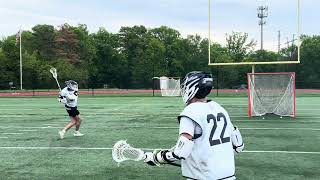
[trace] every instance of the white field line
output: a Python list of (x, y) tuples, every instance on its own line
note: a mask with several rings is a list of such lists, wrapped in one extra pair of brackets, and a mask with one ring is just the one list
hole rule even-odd
[(38, 130), (26, 129), (24, 130), (23, 128), (22, 130), (18, 130), (18, 131), (25, 132), (34, 132)]
[[(104, 111), (108, 112), (109, 111), (128, 110), (138, 110), (148, 105), (144, 105), (143, 107), (139, 106), (137, 106), (137, 102), (138, 103), (145, 99), (140, 99), (142, 100), (130, 102), (133, 104), (127, 104), (120, 106), (116, 107), (118, 108), (108, 109), (97, 109), (94, 111), (100, 111), (98, 112)], [(298, 107), (297, 112), (297, 113), (305, 111), (316, 111), (320, 108), (316, 108), (300, 109)], [(233, 107), (226, 107), (224, 108), (228, 111), (229, 110), (239, 109), (239, 111), (241, 111), (245, 108)], [(34, 109), (28, 108), (19, 108), (19, 111), (34, 111)], [(1, 108), (0, 111), (17, 110), (17, 108)], [(80, 108), (78, 109), (83, 111), (86, 110), (93, 110), (90, 108), (91, 109), (85, 108)], [(43, 109), (43, 110), (47, 111), (47, 109)], [(41, 112), (42, 109), (39, 110)]]
[[(0, 149), (8, 149), (27, 150), (111, 150), (114, 148), (106, 147), (15, 147), (9, 146), (7, 147), (3, 146), (1, 147), (0, 145)], [(293, 154), (320, 154), (320, 152), (316, 152), (300, 151), (258, 151), (254, 150), (254, 151), (247, 150), (242, 152), (247, 153), (274, 153)], [(150, 151), (154, 150), (155, 149), (147, 148), (140, 148), (143, 150)], [(157, 148), (160, 149), (164, 149), (162, 148)]]
[(315, 152), (299, 151), (242, 151), (245, 153), (276, 153), (291, 154), (320, 154), (320, 152)]
[[(247, 114), (234, 114), (233, 112), (230, 116), (230, 117), (232, 120), (233, 118), (246, 118), (247, 121), (248, 119), (251, 120), (251, 118), (249, 118)], [(308, 117), (304, 117), (304, 114), (297, 114), (298, 116), (296, 118), (291, 118), (290, 120), (292, 119), (292, 120), (300, 120), (300, 118), (306, 118), (306, 119), (320, 119), (320, 117), (310, 117), (308, 116)], [(255, 119), (253, 119), (253, 118), (259, 118), (262, 119), (263, 117), (262, 115), (261, 117), (257, 116), (252, 118), (252, 120), (255, 120)], [(273, 118), (273, 121), (274, 119), (280, 119), (280, 116), (278, 116), (279, 117)], [(285, 116), (285, 115), (284, 118), (290, 118)], [(309, 113), (308, 115), (310, 115)], [(267, 116), (268, 117), (268, 116)]]
[[(231, 121), (234, 122), (277, 122), (294, 123), (314, 123), (320, 123), (320, 120), (311, 120), (313, 119), (320, 119), (320, 117), (316, 118), (309, 118), (310, 120), (294, 119), (295, 118), (289, 119), (280, 119), (282, 118), (274, 119), (248, 119), (250, 118), (245, 119), (241, 119), (233, 118), (231, 116)], [(177, 118), (175, 117), (161, 117), (161, 119), (168, 119), (177, 120)], [(81, 117), (85, 118), (86, 119), (90, 117), (96, 117), (94, 116), (82, 115)], [(130, 115), (130, 117), (145, 117), (142, 115)], [(54, 122), (66, 122), (66, 120), (62, 120), (60, 119), (56, 121)], [(105, 121), (106, 120), (100, 119), (94, 121), (97, 122)], [(55, 123), (57, 124), (48, 124), (48, 125), (55, 125), (59, 125), (59, 123)], [(134, 122), (134, 120), (131, 121)], [(47, 125), (45, 124), (42, 125)]]
[(315, 131), (320, 131), (320, 129), (314, 128), (248, 128), (242, 127), (244, 128), (239, 127), (239, 129), (252, 130), (300, 130)]
[(274, 120), (232, 120), (232, 122), (254, 122), (252, 123), (261, 122), (271, 122), (276, 123), (280, 122), (281, 124), (281, 122), (290, 123), (320, 123), (320, 121), (314, 121), (310, 120), (306, 121), (294, 120), (279, 120), (279, 121), (272, 119)]
[[(301, 130), (316, 131), (320, 131), (320, 129), (312, 128), (251, 128), (243, 127), (239, 127), (239, 129), (244, 130)], [(177, 129), (180, 127), (149, 127), (147, 128), (156, 129)], [(141, 126), (133, 126), (133, 128), (138, 128)]]
[[(229, 102), (227, 99), (229, 98), (223, 98), (223, 100), (219, 101), (215, 101), (218, 103), (222, 105), (223, 106), (248, 106), (247, 100), (245, 100), (241, 102), (237, 101), (237, 103), (234, 102), (235, 98), (231, 98)], [(23, 104), (1, 104), (0, 107), (14, 107), (12, 108), (19, 107), (27, 107), (25, 106), (31, 107), (50, 108), (58, 108), (59, 106), (51, 104), (45, 106), (41, 105), (27, 104), (29, 105)], [(86, 103), (88, 104), (81, 106), (84, 108), (88, 108), (89, 106), (87, 105), (93, 105), (108, 106), (112, 106), (119, 105), (119, 103), (106, 102), (108, 103)], [(174, 102), (176, 101), (164, 101), (158, 102), (160, 101), (155, 101), (153, 102), (147, 102), (142, 104), (147, 105), (164, 105), (168, 103)], [(319, 103), (307, 103), (304, 101), (298, 101), (297, 104), (299, 106), (312, 106), (319, 105)], [(129, 101), (124, 101), (120, 102), (120, 104), (127, 104), (128, 102), (132, 103), (136, 101), (142, 101), (141, 99), (137, 99), (139, 100)], [(182, 106), (182, 102), (181, 100), (181, 104)]]
[[(320, 129), (314, 128), (285, 128), (287, 127), (283, 128), (251, 128), (243, 127), (239, 127), (239, 129), (252, 130), (301, 130), (316, 131), (320, 131)], [(141, 128), (158, 129), (179, 129), (178, 125), (177, 127), (164, 127), (166, 126), (160, 127), (154, 127), (138, 126), (113, 126), (109, 128), (117, 127), (120, 128), (122, 127), (125, 128)]]
[[(320, 123), (320, 121), (314, 120), (315, 121), (310, 120), (306, 121), (296, 120), (279, 120), (279, 121), (272, 119), (274, 120), (249, 120), (245, 119), (247, 120), (232, 120), (232, 122), (238, 122), (236, 123), (243, 122), (250, 122), (255, 123), (257, 122), (266, 123), (270, 122), (275, 123), (281, 122), (293, 124), (296, 123)], [(62, 123), (68, 122), (66, 121), (58, 121)], [(104, 122), (102, 121), (96, 121), (95, 119), (95, 122)], [(134, 122), (134, 120), (132, 120), (130, 121)], [(81, 117), (86, 117), (84, 116), (83, 116)], [(174, 117), (173, 120), (175, 120)], [(57, 124), (55, 125), (60, 125), (58, 124)]]
[[(287, 127), (283, 128), (251, 128), (243, 127), (239, 127), (239, 129), (244, 130), (300, 130), (315, 131), (320, 131), (320, 129), (314, 128), (285, 128)], [(180, 127), (149, 127), (147, 128), (156, 129), (177, 129)], [(137, 125), (136, 128), (139, 128)]]
[[(123, 115), (133, 117), (143, 117), (146, 115), (142, 114), (137, 114), (133, 113), (129, 115), (127, 114), (129, 113), (112, 113), (106, 112), (102, 114), (100, 113), (86, 113), (82, 114), (82, 117), (94, 117), (98, 116), (115, 115)], [(250, 119), (247, 115), (239, 114), (234, 114), (230, 116), (231, 119), (240, 118), (241, 118), (236, 120), (242, 120), (243, 117), (247, 119), (243, 119), (243, 120), (252, 121), (260, 121), (258, 120), (264, 118), (262, 117), (255, 117), (260, 119)], [(274, 120), (281, 119), (281, 122), (282, 121), (286, 120), (290, 121), (295, 122), (302, 120), (303, 117), (304, 119), (303, 115), (299, 115), (297, 118), (287, 119), (282, 119), (280, 117), (276, 118), (270, 119), (271, 121)], [(6, 114), (8, 115), (0, 115), (0, 119), (2, 116), (3, 118), (14, 117), (19, 117), (34, 116), (36, 115), (31, 115), (25, 114), (27, 115)], [(161, 116), (161, 118), (170, 119), (177, 119), (177, 116), (173, 116), (175, 115), (171, 116)], [(61, 120), (61, 116), (66, 115), (64, 114), (58, 114), (56, 115), (52, 115), (49, 117), (57, 117), (57, 119)], [(320, 119), (320, 117), (313, 116), (315, 117), (306, 117), (304, 118), (311, 119)], [(56, 123), (50, 123), (46, 124), (43, 125), (49, 125), (58, 124)], [(38, 115), (41, 116), (45, 116), (47, 115), (41, 114)], [(159, 114), (155, 114), (155, 116), (159, 116)], [(268, 119), (264, 120), (267, 121), (268, 121)]]
[[(36, 115), (32, 114), (18, 115), (14, 114), (8, 114), (4, 115), (0, 115), (0, 119), (2, 116), (3, 118), (10, 117), (22, 117), (31, 116), (35, 116)], [(107, 111), (106, 109), (106, 113), (108, 113), (108, 115), (127, 115), (127, 113), (121, 113), (107, 112)], [(62, 115), (60, 114), (54, 115), (48, 115), (39, 113), (38, 115), (49, 116), (51, 117), (54, 116), (58, 117)], [(84, 114), (96, 115), (98, 114), (99, 116), (99, 113), (86, 113)], [(64, 111), (62, 114), (65, 114)]]
[[(261, 117), (261, 121), (260, 119), (248, 119), (250, 118), (244, 119), (239, 119), (233, 118), (231, 117), (232, 120), (230, 121), (235, 122), (273, 122), (277, 123), (277, 122), (294, 123), (320, 123), (320, 120), (309, 120), (293, 119), (280, 119), (280, 117), (278, 121), (278, 119), (269, 119), (271, 120), (265, 119), (264, 121)], [(170, 117), (160, 117), (163, 119), (172, 119), (174, 120), (178, 118)], [(309, 118), (312, 119), (320, 119), (320, 117), (316, 118)], [(82, 116), (85, 117), (91, 117), (89, 116)], [(140, 116), (138, 117), (143, 117), (141, 116)], [(243, 117), (241, 116), (240, 116), (238, 117)], [(236, 120), (233, 120), (234, 119)]]
[[(59, 118), (60, 117), (66, 115), (66, 116), (68, 115), (64, 113), (60, 113), (62, 114), (52, 115), (48, 116), (44, 114), (32, 115), (27, 114), (25, 115), (8, 114), (6, 115), (0, 115), (0, 118), (6, 118), (10, 117), (10, 118), (14, 117), (18, 118), (22, 118), (30, 116), (40, 116), (53, 117), (57, 117), (58, 120)], [(81, 116), (90, 117), (112, 115), (124, 115), (128, 116), (128, 114), (124, 113), (116, 113), (118, 114), (106, 112), (105, 113), (101, 114), (103, 113), (86, 113)], [(140, 114), (142, 115), (138, 114), (130, 114), (130, 117), (135, 116), (140, 116), (140, 117), (144, 115)]]
[[(297, 130), (316, 131), (320, 131), (320, 129), (316, 128), (291, 128), (287, 127), (279, 128), (267, 128), (261, 127), (263, 128), (258, 127), (254, 128), (243, 127), (239, 127), (239, 129), (244, 130)], [(87, 126), (87, 128), (103, 128), (107, 129), (118, 128), (139, 128), (158, 129), (179, 129), (179, 127), (177, 125), (176, 127), (170, 126), (155, 127), (143, 126), (116, 126), (100, 127), (95, 126), (93, 127)], [(50, 127), (52, 126), (44, 127), (17, 127), (11, 126), (13, 127), (8, 127), (0, 126), (0, 128), (6, 128), (25, 129), (57, 129), (62, 127)], [(24, 134), (22, 133), (1, 133), (4, 134)]]
[[(83, 117), (94, 117), (98, 116), (115, 115), (126, 115), (129, 117), (140, 117), (145, 115), (143, 114), (136, 114), (133, 112), (130, 113), (130, 115), (127, 113), (118, 113), (110, 112), (106, 111), (106, 112), (102, 114), (100, 113), (89, 113), (87, 112), (82, 114)], [(24, 118), (30, 116), (36, 116), (33, 114), (18, 115), (14, 114), (8, 114), (4, 115), (0, 115), (0, 118), (10, 118), (14, 117), (19, 118)], [(250, 118), (246, 115), (248, 114), (238, 114), (232, 113), (231, 118), (248, 118), (245, 120), (248, 120)], [(309, 116), (304, 118), (313, 119), (320, 119), (320, 117), (315, 116), (313, 117), (308, 117), (310, 116), (310, 112), (309, 114), (304, 114), (298, 113), (297, 115), (298, 120), (304, 116), (306, 115)], [(39, 113), (38, 116), (44, 116), (53, 117), (57, 117), (58, 120), (60, 116), (67, 115), (63, 113), (61, 114), (53, 115), (49, 116), (44, 114)], [(176, 119), (176, 116), (161, 116), (161, 118), (171, 118)], [(293, 118), (292, 120), (297, 120)], [(180, 113), (176, 113), (177, 115)], [(314, 113), (317, 114), (318, 112)], [(280, 118), (281, 117), (277, 118), (280, 119)], [(164, 112), (163, 114), (165, 114)]]
[[(264, 120), (250, 120), (246, 119), (240, 120), (242, 119), (238, 119), (236, 120), (232, 120), (232, 122), (250, 122), (255, 123), (257, 122), (266, 123), (270, 122), (275, 123), (281, 122), (294, 124), (295, 123), (320, 123), (320, 120), (310, 120), (304, 121), (292, 119), (293, 120), (281, 120), (277, 121), (276, 119)], [(56, 125), (60, 125), (62, 124), (60, 123), (65, 123), (69, 121), (67, 120), (60, 120), (55, 122), (59, 122), (60, 124), (53, 124)], [(89, 118), (86, 117), (92, 117), (90, 116), (82, 116), (85, 120)], [(95, 120), (95, 122), (104, 122), (104, 120)], [(166, 119), (171, 119), (175, 120), (177, 118), (168, 118)], [(134, 122), (134, 120), (130, 120), (133, 122)]]
[(56, 127), (48, 126), (44, 127), (38, 126), (32, 127), (18, 126), (0, 126), (0, 129), (11, 129), (9, 128), (18, 129), (43, 129), (58, 128), (62, 128), (60, 127)]
[(3, 133), (1, 134), (8, 135), (20, 135), (24, 133)]
[[(140, 117), (144, 115), (140, 114), (134, 114), (134, 112), (131, 112), (133, 113), (129, 115), (128, 113), (118, 113), (116, 114), (112, 112), (113, 113), (111, 113), (107, 111), (103, 113), (102, 112), (98, 113), (85, 113), (82, 111), (81, 110), (83, 118), (84, 117), (94, 117), (99, 116), (118, 115), (123, 115), (131, 117)], [(23, 118), (33, 116), (47, 116), (46, 114), (42, 114), (40, 113), (36, 115), (29, 115), (31, 114), (20, 115), (12, 114), (0, 115), (0, 118), (13, 118), (11, 117), (18, 118)], [(299, 113), (297, 114), (297, 118), (319, 119), (320, 119), (320, 117), (317, 117), (318, 113), (318, 111), (314, 112), (316, 113), (309, 114), (311, 113), (305, 114)], [(241, 114), (234, 113), (229, 117), (234, 118), (247, 118), (248, 121), (249, 117), (245, 114), (241, 113)], [(58, 118), (62, 116), (66, 116), (65, 112), (60, 114), (48, 116), (49, 117), (56, 117)], [(171, 118), (176, 119), (176, 117), (175, 116), (169, 117), (164, 116), (164, 118)], [(312, 117), (309, 116), (312, 115), (316, 115)], [(164, 114), (166, 114), (166, 112), (161, 113)], [(155, 114), (161, 116), (161, 114)], [(177, 115), (180, 113), (176, 113)], [(294, 117), (293, 120), (295, 120)], [(168, 112), (171, 113), (173, 112)], [(280, 117), (279, 118), (280, 120)]]
[[(0, 146), (0, 149), (13, 149), (30, 150), (112, 150), (112, 148), (108, 148), (100, 147), (102, 148), (94, 147), (93, 148), (87, 147), (6, 147)], [(147, 150), (149, 149), (144, 149)]]
[[(276, 119), (287, 120), (298, 121), (304, 119), (320, 119), (320, 117), (304, 117), (301, 115), (297, 116), (296, 118), (284, 117), (285, 118), (289, 118), (287, 119), (282, 119), (279, 117), (273, 118), (270, 120), (278, 120)], [(263, 117), (254, 117), (257, 119), (252, 118), (252, 119), (247, 116), (243, 116), (239, 115), (241, 116), (230, 116), (231, 119), (238, 118), (247, 118), (244, 120), (250, 120), (254, 121), (256, 120), (263, 119)], [(267, 118), (266, 120), (268, 120)]]
[[(81, 114), (82, 117), (94, 117), (101, 116), (105, 117), (107, 116), (114, 115), (114, 113), (110, 114), (107, 112), (102, 114), (100, 113), (89, 113)], [(35, 115), (13, 115), (8, 114), (8, 115), (0, 116), (0, 118), (25, 118), (29, 116), (37, 116)], [(140, 114), (130, 114), (121, 113), (116, 115), (124, 115), (128, 117), (143, 117), (146, 115)], [(61, 117), (66, 116), (68, 115), (64, 113), (62, 114), (51, 116), (49, 117), (56, 117), (57, 119), (61, 119)], [(164, 118), (171, 118), (176, 119), (176, 117), (174, 116), (170, 117), (161, 117)], [(37, 115), (38, 116), (45, 116), (47, 115), (41, 114)]]
[(49, 126), (60, 125), (57, 123), (53, 123), (55, 124), (41, 124), (44, 126)]
[[(320, 123), (320, 117), (316, 117), (308, 118), (309, 120), (295, 119), (268, 119), (252, 119), (246, 118), (248, 119), (239, 119), (232, 117), (231, 118), (232, 120), (230, 121), (235, 122), (250, 122), (255, 123), (259, 122), (264, 123), (272, 122), (276, 123), (280, 122), (289, 123)], [(68, 119), (70, 118), (65, 119), (57, 118), (57, 120), (53, 120), (57, 123), (47, 124), (41, 124), (44, 126), (58, 126), (62, 124), (60, 123), (65, 123), (71, 120)], [(84, 118), (84, 120), (89, 119), (92, 117), (97, 117), (99, 116), (82, 115), (82, 118)], [(130, 115), (130, 118), (136, 118), (143, 117), (142, 115)], [(174, 117), (160, 117), (163, 119), (169, 119), (176, 120), (176, 118)], [(101, 119), (99, 120), (95, 120), (95, 122), (101, 122), (106, 121)], [(131, 121), (134, 122), (134, 120)], [(241, 117), (243, 116), (238, 116)], [(26, 122), (25, 120), (24, 122)], [(0, 127), (1, 129), (1, 125)]]
[[(234, 106), (232, 105), (239, 106), (248, 106), (248, 103), (236, 103), (233, 101), (229, 102), (217, 102), (223, 106)], [(0, 107), (25, 107), (27, 106), (25, 104), (1, 104)], [(299, 107), (304, 106), (309, 107), (307, 106), (311, 106), (313, 107), (318, 105), (320, 105), (316, 103), (312, 103), (298, 102), (297, 104)], [(29, 104), (27, 105), (28, 107), (32, 107), (49, 108), (57, 108), (60, 106), (50, 105), (46, 106), (40, 105), (42, 106)], [(90, 105), (94, 105), (107, 106), (105, 107), (119, 105), (119, 103), (97, 103), (91, 104), (90, 102)], [(142, 103), (145, 105), (164, 105), (168, 103), (171, 103), (171, 101), (169, 102), (155, 102), (157, 101), (150, 103)], [(86, 106), (89, 104), (84, 105), (81, 107), (85, 108), (87, 108), (90, 106)], [(124, 102), (122, 103), (126, 103), (128, 102)], [(139, 99), (138, 101), (140, 101)]]

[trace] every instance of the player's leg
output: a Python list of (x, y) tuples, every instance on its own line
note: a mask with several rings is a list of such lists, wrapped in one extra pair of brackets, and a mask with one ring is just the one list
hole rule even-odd
[(75, 127), (76, 125), (76, 130), (74, 134), (74, 136), (82, 136), (85, 134), (80, 133), (79, 129), (80, 129), (81, 124), (81, 120), (80, 115), (75, 116), (74, 118), (76, 121)]
[(72, 114), (75, 120), (76, 124), (75, 123), (76, 128), (75, 131), (74, 136), (82, 136), (85, 134), (80, 133), (79, 128), (80, 130), (81, 122), (80, 113), (76, 108), (73, 112), (73, 114)]
[(75, 124), (76, 128), (76, 131), (79, 131), (81, 124), (81, 120), (80, 115), (79, 115), (75, 117), (76, 121), (76, 126)]
[(76, 120), (72, 117), (70, 117), (71, 121), (60, 131), (59, 132), (60, 138), (63, 139), (66, 132), (75, 125), (76, 125)]

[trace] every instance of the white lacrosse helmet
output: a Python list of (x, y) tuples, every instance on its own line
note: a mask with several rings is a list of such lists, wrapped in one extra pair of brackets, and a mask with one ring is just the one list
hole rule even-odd
[(183, 82), (181, 86), (181, 91), (183, 100), (186, 105), (188, 105), (191, 99), (195, 97), (199, 99), (205, 98), (210, 92), (213, 87), (213, 79), (211, 75), (211, 74), (205, 72), (199, 71), (192, 71), (186, 75)]
[(78, 91), (78, 85), (76, 81), (72, 80), (69, 80), (65, 82), (67, 87), (72, 90), (74, 91)]

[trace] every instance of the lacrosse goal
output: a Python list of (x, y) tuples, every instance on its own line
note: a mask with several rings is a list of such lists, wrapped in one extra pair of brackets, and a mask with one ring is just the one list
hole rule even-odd
[(162, 76), (161, 78), (160, 76), (160, 85), (161, 95), (164, 96), (180, 96), (180, 78), (176, 77), (166, 77)]
[(282, 72), (280, 73), (247, 73), (248, 83), (248, 113), (249, 117), (256, 116), (262, 116), (266, 114), (273, 114), (281, 116), (287, 116), (296, 117), (296, 100), (295, 77), (295, 72)]

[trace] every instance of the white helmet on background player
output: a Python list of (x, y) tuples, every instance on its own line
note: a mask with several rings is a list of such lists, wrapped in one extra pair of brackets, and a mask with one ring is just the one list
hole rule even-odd
[(72, 90), (74, 91), (78, 91), (78, 85), (76, 81), (72, 80), (69, 80), (65, 82), (67, 87)]
[(181, 86), (181, 91), (183, 100), (186, 105), (187, 105), (191, 102), (189, 101), (195, 97), (199, 99), (205, 98), (210, 92), (213, 87), (213, 79), (211, 75), (211, 74), (201, 71), (192, 71), (186, 75), (183, 82)]

